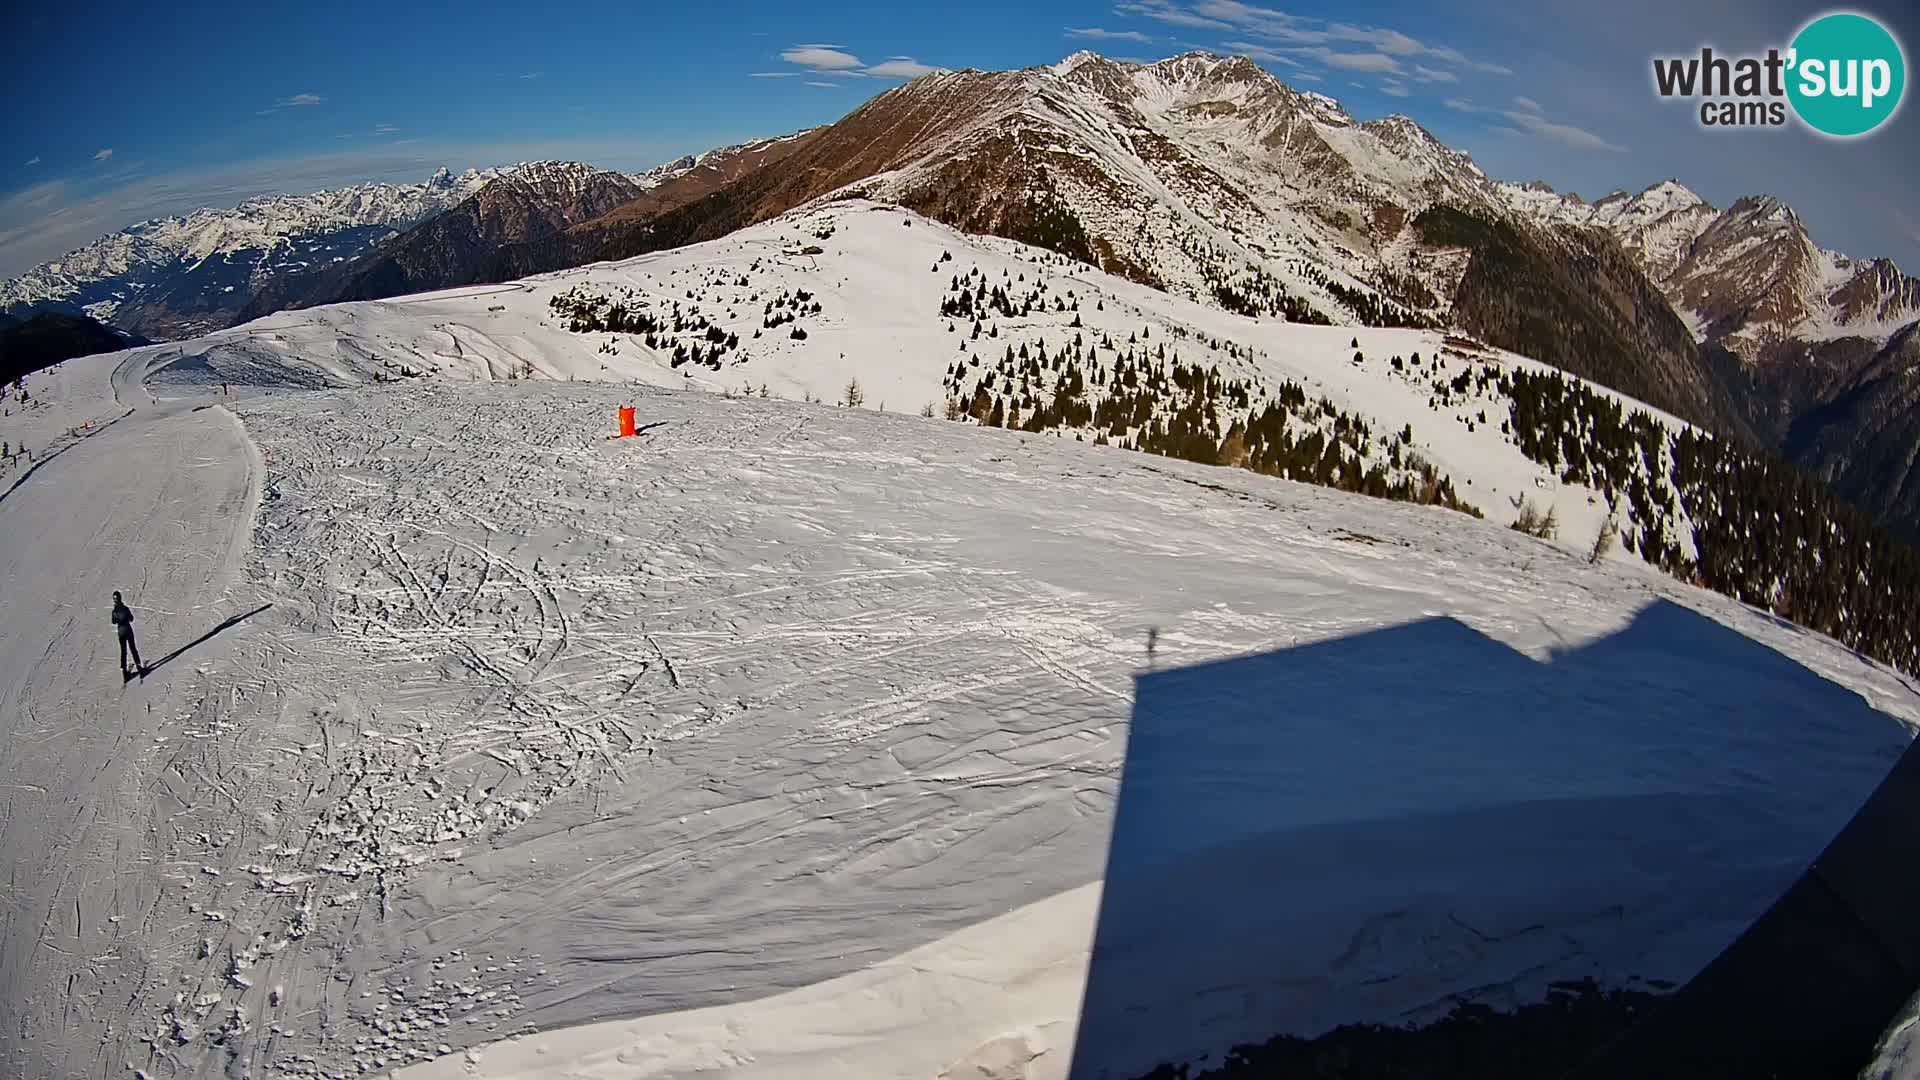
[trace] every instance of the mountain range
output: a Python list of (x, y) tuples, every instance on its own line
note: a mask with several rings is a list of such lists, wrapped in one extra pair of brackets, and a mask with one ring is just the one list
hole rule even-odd
[(227, 210), (207, 209), (138, 223), (0, 284), (0, 313), (21, 317), (46, 311), (88, 315), (115, 328), (161, 340), (191, 337), (284, 305), (274, 299), (304, 296), (324, 282), (344, 289), (359, 265), (390, 240), (422, 225), (453, 230), (455, 216), (469, 219), (476, 234), (500, 244), (612, 209), (692, 164), (673, 163), (633, 176), (575, 163), (541, 161), (453, 174), (443, 167), (420, 184), (369, 183), (301, 195), (264, 195)]
[(1715, 207), (1675, 179), (1590, 202), (1543, 186), (1497, 180), (1404, 115), (1360, 122), (1331, 97), (1290, 87), (1247, 58), (1196, 52), (1145, 65), (1079, 52), (1053, 65), (1018, 70), (937, 72), (880, 94), (832, 125), (702, 154), (636, 176), (552, 161), (434, 178), (419, 186), (378, 185), (271, 199), (135, 226), (0, 286), (0, 312), (77, 308), (147, 337), (179, 337), (286, 308), (498, 281), (712, 239), (819, 199), (860, 197), (903, 206), (960, 229), (1028, 242), (1171, 293), (1252, 316), (1362, 326), (1452, 327), (1612, 387), (1707, 429), (1785, 456), (1911, 539), (1920, 533), (1920, 283), (1886, 260), (1860, 260), (1817, 247), (1794, 209), (1767, 195)]

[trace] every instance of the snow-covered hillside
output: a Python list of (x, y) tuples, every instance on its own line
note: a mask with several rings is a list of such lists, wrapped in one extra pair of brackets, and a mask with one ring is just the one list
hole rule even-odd
[[(1353, 1020), (1422, 1021), (1460, 1000), (1524, 1004), (1561, 978), (1646, 987), (1684, 980), (1762, 908), (1851, 813), (1920, 723), (1920, 695), (1905, 678), (1819, 636), (1624, 560), (1589, 563), (1590, 493), (1552, 479), (1503, 435), (1482, 376), (1539, 366), (1432, 332), (1318, 328), (1246, 319), (874, 204), (843, 200), (708, 245), (499, 286), (286, 313), (201, 339), (63, 363), (6, 401), (0, 436), (33, 456), (0, 464), (0, 741), (0, 855), (19, 890), (2, 914), (0, 1068), (23, 1075), (358, 1077), (427, 1062), (427, 1075), (1064, 1076), (1083, 1026), (1111, 1032), (1145, 963), (1175, 988), (1238, 986), (1248, 1007), (1211, 1011), (1166, 1041), (1103, 1037), (1093, 1066), (1120, 1077), (1273, 1033)], [(979, 392), (1024, 411), (1078, 370), (1089, 402), (1154, 384), (1166, 346), (1169, 395), (1204, 383), (1305, 402), (1283, 426), (1376, 464), (1418, 452), (1488, 519), (1093, 444), (1113, 428), (1066, 422), (1042, 434), (945, 420), (946, 405)], [(1328, 892), (1290, 888), (1286, 905), (1249, 904), (1268, 879), (1223, 871), (1223, 859), (1278, 853)], [(115, 588), (134, 606), (151, 675), (121, 686), (104, 605)], [(1140, 939), (1138, 888), (1191, 885), (1176, 938)], [(1567, 522), (1558, 545), (1505, 529), (1514, 496), (1550, 502)], [(1259, 909), (1274, 914), (1259, 948), (1228, 949)], [(635, 406), (643, 435), (609, 440), (620, 405)], [(864, 407), (833, 406), (857, 382)]]
[[(868, 408), (945, 414), (948, 398), (968, 399), (983, 382), (1043, 389), (1040, 377), (1007, 379), (1002, 361), (1035, 358), (1043, 345), (1055, 359), (1079, 342), (1083, 367), (1130, 355), (1211, 368), (1250, 387), (1242, 419), (1289, 382), (1304, 390), (1311, 414), (1321, 400), (1369, 424), (1367, 464), (1389, 465), (1398, 433), (1412, 429), (1403, 451), (1430, 461), (1464, 502), (1503, 524), (1513, 519), (1522, 498), (1559, 513), (1562, 542), (1585, 549), (1606, 513), (1603, 495), (1529, 460), (1502, 429), (1507, 404), (1481, 378), (1514, 371), (1547, 372), (1545, 365), (1433, 331), (1309, 326), (1249, 318), (1178, 298), (1010, 241), (962, 234), (889, 206), (846, 200), (829, 202), (707, 244), (500, 285), (282, 313), (172, 348), (176, 374), (204, 370), (203, 378), (327, 385), (398, 378), (608, 380), (835, 402), (857, 381)], [(1018, 297), (1024, 310), (1008, 317), (982, 307), (978, 318), (941, 313), (958, 294), (956, 278)], [(577, 314), (590, 311), (601, 326), (618, 304), (629, 327), (650, 311), (663, 328), (651, 334), (575, 331)], [(1289, 423), (1300, 438), (1317, 422), (1332, 437), (1336, 419), (1295, 416)], [(1434, 387), (1464, 378), (1472, 383), (1440, 404)], [(1097, 437), (1090, 423), (1062, 434)], [(1686, 425), (1654, 412), (1677, 432)]]

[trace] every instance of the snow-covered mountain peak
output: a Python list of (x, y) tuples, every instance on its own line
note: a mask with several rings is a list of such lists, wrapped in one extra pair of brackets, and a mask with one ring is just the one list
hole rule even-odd
[(1301, 97), (1310, 102), (1317, 108), (1342, 115), (1347, 115), (1346, 111), (1338, 99), (1320, 92), (1308, 90), (1300, 92)]
[(1194, 51), (1156, 62), (1131, 67), (1132, 82), (1141, 97), (1188, 106), (1203, 103), (1219, 103), (1251, 108), (1297, 97), (1296, 93), (1265, 69), (1244, 56), (1226, 56), (1204, 51)]
[(1071, 75), (1083, 65), (1094, 62), (1105, 62), (1105, 58), (1090, 50), (1083, 49), (1075, 52), (1049, 67), (1052, 73), (1063, 78)]
[(1385, 117), (1364, 122), (1360, 126), (1404, 153), (1428, 157), (1445, 155), (1460, 156), (1442, 143), (1426, 129), (1410, 117), (1400, 114), (1393, 114)]
[(1694, 236), (1717, 211), (1696, 194), (1677, 182), (1669, 180), (1654, 185), (1635, 195), (1612, 194), (1591, 206), (1591, 222), (1612, 228), (1617, 232), (1647, 228), (1675, 215), (1683, 215), (1689, 224), (1684, 230)]
[(646, 170), (623, 174), (642, 189), (650, 189), (668, 180), (688, 172), (698, 164), (699, 159), (695, 155), (689, 154)]
[(1781, 229), (1802, 229), (1800, 218), (1793, 207), (1777, 196), (1769, 194), (1761, 194), (1740, 199), (1730, 208), (1730, 212), (1742, 214), (1747, 220)]
[(496, 171), (490, 182), (510, 184), (524, 189), (539, 191), (564, 200), (579, 197), (611, 176), (626, 180), (622, 174), (612, 173), (592, 165), (573, 161), (543, 160), (519, 163)]
[(1705, 200), (1676, 179), (1670, 178), (1649, 186), (1635, 198), (1647, 206), (1658, 206), (1669, 212), (1706, 204)]

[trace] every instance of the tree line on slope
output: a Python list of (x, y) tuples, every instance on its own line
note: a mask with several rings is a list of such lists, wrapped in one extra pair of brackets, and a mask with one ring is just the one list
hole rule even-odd
[[(1644, 410), (1627, 411), (1619, 400), (1557, 373), (1516, 371), (1501, 376), (1501, 391), (1509, 397), (1512, 432), (1521, 451), (1568, 482), (1586, 484), (1630, 503), (1633, 521), (1622, 528), (1621, 545), (1671, 574), (1789, 619), (1910, 674), (1920, 675), (1920, 556), (1860, 511), (1790, 464), (1690, 428), (1677, 432)], [(1691, 557), (1679, 540), (1691, 540)]]
[(1450, 321), (1484, 341), (1545, 362), (1713, 430), (1726, 430), (1727, 411), (1711, 389), (1691, 333), (1654, 286), (1608, 236), (1570, 229), (1551, 241), (1526, 234), (1510, 223), (1485, 219), (1451, 207), (1435, 205), (1413, 219), (1423, 244), (1467, 248), (1473, 253), (1455, 294)]
[[(943, 377), (947, 418), (1037, 433), (1064, 435), (1204, 464), (1225, 465), (1380, 498), (1442, 506), (1479, 517), (1481, 513), (1459, 496), (1450, 479), (1414, 450), (1412, 428), (1379, 436), (1365, 418), (1341, 409), (1324, 397), (1310, 399), (1303, 387), (1287, 379), (1273, 389), (1222, 373), (1216, 365), (1186, 362), (1162, 340), (1154, 343), (1150, 324), (1118, 343), (1108, 331), (1091, 340), (1075, 316), (1072, 338), (1050, 351), (1045, 341), (1005, 345), (991, 362), (966, 346), (982, 339), (980, 321)], [(943, 311), (971, 311), (984, 284), (970, 272), (943, 301)]]
[[(736, 292), (732, 299), (721, 299), (730, 320), (740, 321), (740, 309), (760, 305), (761, 325), (751, 333), (755, 337), (791, 324), (785, 336), (802, 341), (808, 336), (799, 321), (822, 312), (821, 303), (805, 289), (751, 292), (747, 275), (703, 282), (699, 293), (687, 288), (685, 308), (680, 300), (669, 300), (665, 308), (657, 311), (652, 298), (629, 287), (610, 297), (578, 285), (549, 297), (548, 308), (568, 331), (583, 334), (601, 333), (632, 336), (651, 350), (670, 354), (673, 369), (692, 363), (718, 372), (725, 364), (742, 362), (743, 354), (730, 361), (728, 357), (741, 351), (739, 331), (726, 329), (701, 310), (709, 287), (723, 284)], [(617, 344), (607, 341), (599, 350), (617, 356)]]

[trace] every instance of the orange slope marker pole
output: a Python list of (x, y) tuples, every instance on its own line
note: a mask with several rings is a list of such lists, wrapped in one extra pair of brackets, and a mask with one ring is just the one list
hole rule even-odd
[(619, 437), (631, 437), (636, 434), (635, 415), (635, 407), (627, 406), (621, 406), (618, 410)]

